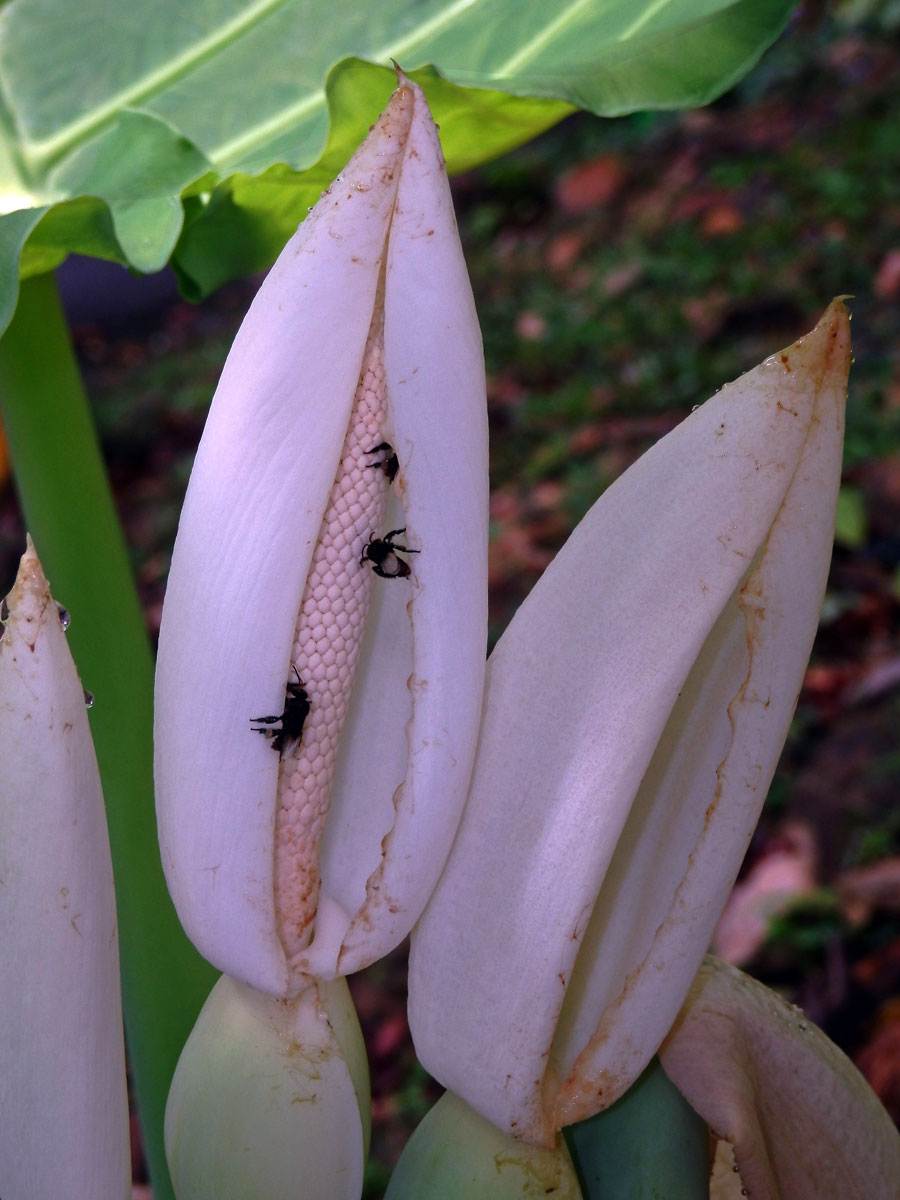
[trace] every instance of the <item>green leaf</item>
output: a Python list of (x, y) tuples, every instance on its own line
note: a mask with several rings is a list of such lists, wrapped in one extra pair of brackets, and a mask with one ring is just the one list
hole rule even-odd
[[(268, 267), (318, 199), (348, 161), (396, 85), (395, 71), (348, 58), (330, 71), (325, 90), (331, 124), (328, 140), (316, 162), (301, 172), (279, 162), (256, 176), (238, 172), (214, 190), (205, 205), (186, 200), (185, 230), (172, 261), (185, 295), (198, 300), (228, 280)], [(409, 73), (425, 88), (431, 109), (440, 127), (445, 158), (452, 169), (465, 170), (490, 156), (487, 147), (499, 154), (525, 141), (570, 111), (569, 107), (542, 100), (519, 99), (502, 93), (462, 89), (448, 82), (429, 67)]]
[(648, 106), (671, 108), (705, 103), (735, 82), (777, 36), (793, 8), (793, 0), (571, 0), (565, 5), (520, 4), (517, 0), (385, 0), (380, 5), (344, 4), (336, 14), (334, 0), (162, 0), (132, 7), (107, 0), (81, 0), (74, 20), (69, 0), (13, 0), (0, 11), (0, 86), (4, 100), (0, 147), (0, 224), (15, 220), (15, 233), (1, 234), (0, 311), (13, 305), (20, 214), (95, 196), (66, 215), (67, 244), (57, 223), (49, 246), (36, 229), (23, 254), (23, 273), (45, 269), (69, 249), (98, 254), (146, 271), (159, 269), (170, 255), (188, 293), (201, 296), (230, 276), (266, 265), (355, 147), (394, 88), (391, 57), (425, 87), (443, 135), (449, 170), (465, 169), (522, 143), (579, 106), (608, 117)]
[(91, 139), (77, 146), (48, 177), (54, 190), (70, 196), (93, 195), (107, 202), (115, 235), (127, 260), (137, 269), (150, 272), (160, 270), (168, 260), (182, 227), (182, 207), (178, 198), (181, 190), (208, 171), (210, 164), (192, 144), (156, 116), (125, 110)]
[[(20, 274), (22, 279), (47, 273), (57, 266), (71, 253), (80, 253), (124, 264), (128, 261), (116, 238), (110, 211), (101, 200), (91, 197), (80, 197), (48, 208), (27, 210), (31, 213), (43, 213), (24, 247), (20, 264)], [(9, 219), (20, 217), (25, 214), (13, 213)]]
[[(14, 265), (19, 259), (26, 240), (38, 224), (46, 210), (45, 208), (31, 208), (10, 213), (0, 221), (0, 295), (0, 331), (6, 328), (14, 313), (18, 296), (18, 276)], [(54, 264), (50, 263), (46, 269), (50, 269)]]
[(838, 496), (836, 516), (835, 539), (839, 544), (856, 549), (865, 544), (868, 524), (865, 497), (857, 488), (846, 485), (841, 487)]

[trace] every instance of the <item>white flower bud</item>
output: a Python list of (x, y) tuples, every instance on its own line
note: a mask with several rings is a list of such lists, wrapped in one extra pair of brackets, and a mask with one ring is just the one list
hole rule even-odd
[(131, 1194), (128, 1120), (114, 889), (103, 798), (81, 685), (68, 647), (59, 611), (30, 540), (13, 588), (3, 603), (7, 613), (0, 640), (0, 1039), (0, 1194), (6, 1200), (123, 1200)]
[(226, 363), (195, 463), (176, 542), (160, 633), (155, 727), (157, 806), (164, 870), (182, 922), (201, 952), (224, 971), (274, 995), (293, 995), (310, 980), (354, 971), (384, 954), (406, 935), (426, 903), (448, 853), (468, 787), (480, 714), (486, 638), (487, 514), (487, 423), (481, 342), (436, 132), (420, 88), (402, 83), (368, 138), (283, 251), (251, 307)]

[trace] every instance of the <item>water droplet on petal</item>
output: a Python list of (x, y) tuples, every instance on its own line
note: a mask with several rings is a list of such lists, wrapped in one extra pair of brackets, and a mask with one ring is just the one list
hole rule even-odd
[(60, 625), (63, 631), (67, 631), (71, 621), (71, 617), (69, 611), (61, 604), (57, 603), (57, 611)]
[(9, 618), (9, 610), (8, 601), (5, 596), (0, 602), (0, 622), (5, 623)]
[(86, 690), (83, 690), (84, 701), (87, 709), (92, 708), (94, 703), (94, 697), (92, 693)]

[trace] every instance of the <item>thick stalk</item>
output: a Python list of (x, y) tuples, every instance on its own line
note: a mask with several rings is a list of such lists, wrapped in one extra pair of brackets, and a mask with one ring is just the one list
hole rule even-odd
[(166, 889), (157, 847), (152, 786), (152, 726), (153, 660), (129, 562), (88, 405), (53, 276), (45, 275), (22, 282), (17, 312), (0, 340), (0, 403), (18, 491), (27, 524), (57, 600), (71, 611), (70, 645), (83, 682), (96, 698), (90, 718), (106, 803), (116, 888), (125, 1020), (129, 1057), (156, 1200), (172, 1195), (163, 1147), (163, 1116), (168, 1089), (179, 1053), (216, 976), (183, 935)]
[(707, 1127), (669, 1080), (655, 1057), (629, 1091), (608, 1109), (563, 1131), (586, 1200), (649, 1200), (653, 1197), (664, 1197), (668, 1200), (709, 1200), (709, 1157)]

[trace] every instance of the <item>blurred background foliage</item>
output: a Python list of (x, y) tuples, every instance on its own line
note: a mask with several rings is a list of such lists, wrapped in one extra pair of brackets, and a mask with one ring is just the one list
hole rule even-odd
[[(837, 7), (808, 2), (744, 84), (708, 108), (676, 114), (639, 114), (609, 122), (577, 114), (519, 151), (454, 180), (457, 209), (485, 339), (492, 440), (491, 633), (495, 638), (575, 524), (606, 486), (642, 452), (720, 386), (809, 330), (834, 294), (851, 294), (855, 348), (837, 543), (822, 625), (786, 752), (719, 938), (718, 950), (801, 1004), (858, 1063), (896, 1120), (900, 1120), (900, 381), (900, 6), (895, 0), (849, 0)], [(228, 348), (259, 279), (233, 283), (196, 308), (179, 300), (171, 275), (136, 280), (113, 264), (71, 259), (61, 270), (62, 286), (151, 630), (155, 635), (180, 505), (208, 404)], [(409, 1132), (438, 1093), (414, 1060), (405, 1021), (403, 951), (352, 980), (372, 1059), (376, 1134), (367, 1195), (378, 1196)], [(10, 584), (25, 535), (8, 478), (0, 502), (0, 568)]]

